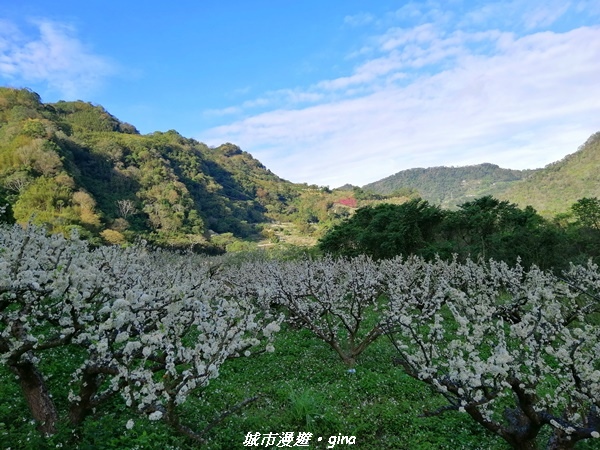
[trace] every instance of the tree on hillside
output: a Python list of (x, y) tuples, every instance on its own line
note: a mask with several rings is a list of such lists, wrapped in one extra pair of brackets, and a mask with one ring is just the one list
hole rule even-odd
[(419, 254), (432, 257), (436, 250), (432, 244), (434, 241), (445, 214), (440, 208), (420, 199), (414, 199), (400, 205), (386, 204), (361, 208), (348, 220), (332, 228), (319, 242), (319, 246), (324, 252), (336, 255), (353, 256), (365, 254), (377, 259), (393, 257), (399, 255)]
[[(256, 224), (267, 222), (278, 213), (288, 222), (290, 201), (299, 195), (297, 187), (273, 174), (249, 154), (231, 143), (213, 149), (193, 139), (188, 139), (173, 130), (141, 135), (131, 125), (121, 122), (102, 107), (81, 101), (43, 104), (37, 94), (25, 89), (0, 88), (0, 187), (10, 190), (8, 199), (20, 224), (32, 219), (37, 223), (47, 224), (54, 231), (68, 232), (72, 227), (80, 227), (81, 235), (99, 242), (99, 235), (114, 225), (117, 218), (127, 219), (128, 226), (124, 237), (131, 242), (137, 235), (158, 245), (183, 247), (205, 241), (209, 229), (221, 233), (232, 232), (239, 238), (254, 235)], [(78, 192), (85, 192), (95, 203), (94, 211), (90, 210), (91, 201), (80, 202), (73, 196)], [(307, 214), (308, 219), (322, 221), (328, 218), (326, 209), (322, 215), (319, 207), (318, 214)], [(54, 190), (47, 188), (55, 186), (61, 191), (58, 199)]]
[(583, 198), (579, 200), (571, 206), (571, 210), (581, 224), (594, 229), (600, 231), (600, 200), (596, 196), (591, 198)]
[(6, 198), (6, 194), (4, 190), (0, 189), (0, 223), (8, 223), (10, 224), (15, 222), (14, 217), (11, 205)]
[(510, 224), (511, 218), (518, 206), (505, 201), (501, 201), (490, 196), (486, 196), (461, 204), (458, 211), (450, 215), (446, 223), (447, 227), (452, 231), (459, 247), (465, 247), (474, 258), (481, 257), (486, 259), (494, 249), (496, 243), (494, 238), (500, 230)]
[(453, 251), (463, 257), (490, 259), (491, 258), (513, 263), (520, 259), (527, 266), (535, 263), (546, 268), (564, 264), (564, 260), (557, 259), (556, 252), (562, 242), (560, 230), (544, 219), (530, 206), (523, 209), (507, 201), (502, 201), (490, 196), (485, 196), (460, 205), (457, 211), (447, 212), (443, 228), (447, 239), (452, 242)]

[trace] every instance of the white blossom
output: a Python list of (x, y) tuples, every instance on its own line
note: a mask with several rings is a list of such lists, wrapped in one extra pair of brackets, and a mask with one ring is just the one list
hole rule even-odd
[(169, 403), (178, 404), (184, 402), (189, 394), (218, 376), (221, 364), (241, 350), (270, 345), (282, 319), (254, 301), (252, 296), (231, 287), (226, 278), (211, 277), (205, 257), (185, 256), (133, 246), (126, 249), (115, 247), (89, 248), (77, 238), (69, 240), (61, 236), (48, 236), (36, 227), (2, 226), (0, 230), (0, 300), (10, 299), (11, 308), (0, 310), (0, 362), (14, 364), (26, 360), (36, 365), (48, 354), (40, 348), (52, 346), (77, 345), (86, 356), (71, 376), (69, 402), (82, 402), (83, 376), (93, 376), (99, 368), (107, 378), (95, 394), (100, 398), (109, 391), (119, 391), (127, 405), (142, 411), (156, 411), (150, 416), (158, 419)]
[[(427, 262), (416, 259), (412, 261), (390, 261), (381, 267), (391, 274), (388, 294), (390, 299), (389, 330), (391, 341), (400, 355), (399, 361), (407, 373), (430, 384), (458, 405), (460, 412), (469, 406), (477, 409), (482, 419), (493, 422), (501, 432), (523, 436), (509, 425), (497, 421), (506, 406), (511, 405), (514, 414), (525, 414), (519, 407), (527, 407), (539, 414), (538, 420), (550, 424), (568, 437), (586, 430), (589, 413), (597, 424), (596, 409), (600, 407), (600, 375), (596, 364), (600, 338), (600, 328), (585, 319), (586, 311), (593, 313), (600, 284), (600, 275), (595, 266), (575, 267), (567, 274), (568, 284), (534, 267), (527, 271), (518, 265), (513, 267), (493, 261), (486, 263)], [(524, 403), (514, 405), (518, 394)]]
[(149, 420), (154, 421), (160, 420), (163, 416), (163, 413), (160, 411), (153, 411), (148, 417)]

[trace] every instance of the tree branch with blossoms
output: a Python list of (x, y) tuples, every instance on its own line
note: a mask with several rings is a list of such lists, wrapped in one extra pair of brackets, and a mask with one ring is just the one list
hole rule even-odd
[(378, 270), (378, 264), (366, 256), (350, 259), (338, 259), (327, 257), (319, 259), (304, 259), (293, 261), (268, 261), (240, 267), (240, 273), (252, 274), (245, 278), (241, 275), (238, 279), (247, 285), (251, 285), (262, 302), (277, 307), (282, 307), (288, 312), (289, 320), (309, 330), (333, 349), (347, 367), (354, 369), (358, 356), (383, 333), (377, 321), (369, 321), (384, 305), (382, 298), (384, 290), (384, 281)]
[[(597, 301), (555, 277), (534, 267), (525, 272), (521, 266), (512, 267), (494, 261), (475, 263), (471, 261), (461, 264), (438, 261), (431, 263), (421, 261), (417, 284), (406, 275), (410, 270), (392, 262), (382, 267), (387, 270), (389, 281), (390, 314), (386, 333), (398, 353), (397, 362), (407, 374), (426, 383), (447, 399), (450, 405), (433, 413), (440, 413), (450, 410), (462, 411), (490, 431), (500, 436), (514, 448), (536, 448), (540, 430), (547, 425), (554, 429), (546, 448), (572, 448), (578, 440), (600, 437), (598, 414), (600, 394), (600, 369), (596, 355), (600, 350), (600, 329), (589, 317), (591, 303)], [(581, 268), (573, 268), (568, 276), (572, 283), (585, 290), (597, 289), (599, 278), (595, 267), (582, 272)]]
[[(0, 235), (0, 362), (9, 366), (17, 376), (33, 417), (44, 434), (53, 434), (60, 416), (40, 368), (43, 360), (51, 356), (50, 350), (61, 348), (75, 349), (86, 357), (71, 375), (68, 419), (73, 426), (80, 424), (100, 404), (118, 393), (137, 414), (146, 414), (152, 420), (163, 420), (180, 431), (191, 428), (180, 421), (177, 408), (191, 395), (198, 395), (219, 373), (220, 366), (229, 358), (259, 347), (272, 349), (271, 341), (282, 319), (261, 308), (211, 274), (212, 265), (201, 257), (190, 255), (184, 256), (137, 246), (128, 248), (104, 247), (93, 250), (77, 238), (67, 239), (61, 236), (48, 236), (40, 229), (3, 226)], [(201, 436), (190, 432), (188, 436)]]

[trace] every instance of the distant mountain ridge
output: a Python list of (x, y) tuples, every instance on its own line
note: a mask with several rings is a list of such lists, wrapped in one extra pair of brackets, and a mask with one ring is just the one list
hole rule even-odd
[(577, 151), (556, 162), (539, 169), (527, 170), (504, 169), (494, 164), (486, 163), (472, 166), (419, 168), (402, 171), (378, 181), (363, 186), (363, 190), (385, 195), (403, 189), (411, 188), (417, 190), (423, 199), (449, 209), (478, 197), (489, 195), (515, 203), (522, 207), (532, 205), (541, 215), (550, 216), (567, 212), (572, 204), (583, 197), (600, 197), (600, 131), (591, 136)]
[(600, 198), (600, 132), (596, 132), (575, 152), (566, 156), (562, 159), (534, 172), (527, 178), (518, 183), (512, 184), (497, 197), (508, 200), (522, 206), (530, 205), (543, 215), (548, 216), (566, 212), (570, 206), (578, 200), (585, 197), (595, 197)]
[(100, 106), (80, 101), (42, 104), (38, 94), (29, 90), (0, 87), (0, 206), (10, 205), (3, 215), (24, 224), (30, 221), (46, 226), (50, 231), (70, 233), (73, 229), (96, 244), (132, 242), (141, 237), (155, 244), (181, 248), (196, 247), (221, 250), (250, 241), (271, 244), (315, 241), (326, 230), (361, 207), (381, 203), (401, 203), (418, 196), (446, 208), (452, 208), (478, 197), (489, 195), (524, 206), (531, 205), (545, 216), (567, 211), (574, 202), (583, 197), (600, 197), (600, 133), (594, 134), (574, 153), (542, 169), (524, 171), (507, 169), (488, 163), (471, 166), (420, 168), (403, 171), (361, 188), (349, 185), (336, 189), (289, 182), (277, 176), (251, 155), (230, 142), (213, 149), (196, 140), (184, 137), (174, 130), (141, 135), (133, 125), (120, 121)]
[(522, 170), (504, 169), (494, 164), (488, 163), (458, 167), (448, 167), (416, 168), (402, 171), (378, 181), (363, 186), (364, 190), (387, 195), (404, 188), (412, 188), (417, 190), (424, 199), (448, 209), (453, 209), (458, 205), (475, 198), (487, 195), (497, 196), (514, 184), (524, 180), (533, 174), (536, 170)]

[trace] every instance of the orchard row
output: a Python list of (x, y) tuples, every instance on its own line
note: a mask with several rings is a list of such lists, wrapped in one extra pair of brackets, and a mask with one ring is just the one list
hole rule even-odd
[[(0, 361), (14, 372), (35, 421), (44, 434), (54, 434), (58, 421), (65, 417), (76, 427), (102, 403), (120, 394), (132, 413), (163, 421), (188, 437), (202, 442), (206, 430), (193, 430), (178, 413), (189, 395), (199, 395), (227, 359), (275, 351), (273, 339), (283, 321), (306, 328), (330, 346), (349, 370), (360, 370), (360, 355), (377, 339), (387, 339), (396, 352), (395, 364), (409, 375), (428, 384), (447, 400), (447, 406), (431, 413), (460, 410), (517, 449), (534, 445), (543, 427), (552, 430), (548, 448), (570, 448), (579, 440), (600, 437), (600, 299), (600, 272), (595, 265), (574, 266), (561, 277), (540, 270), (490, 261), (428, 261), (415, 257), (374, 261), (367, 257), (303, 259), (280, 261), (261, 258), (245, 262), (149, 249), (144, 246), (90, 248), (82, 240), (47, 234), (34, 227), (4, 226), (0, 229)], [(68, 411), (60, 411), (47, 385), (43, 361), (61, 347), (82, 357), (65, 384), (69, 383)]]

